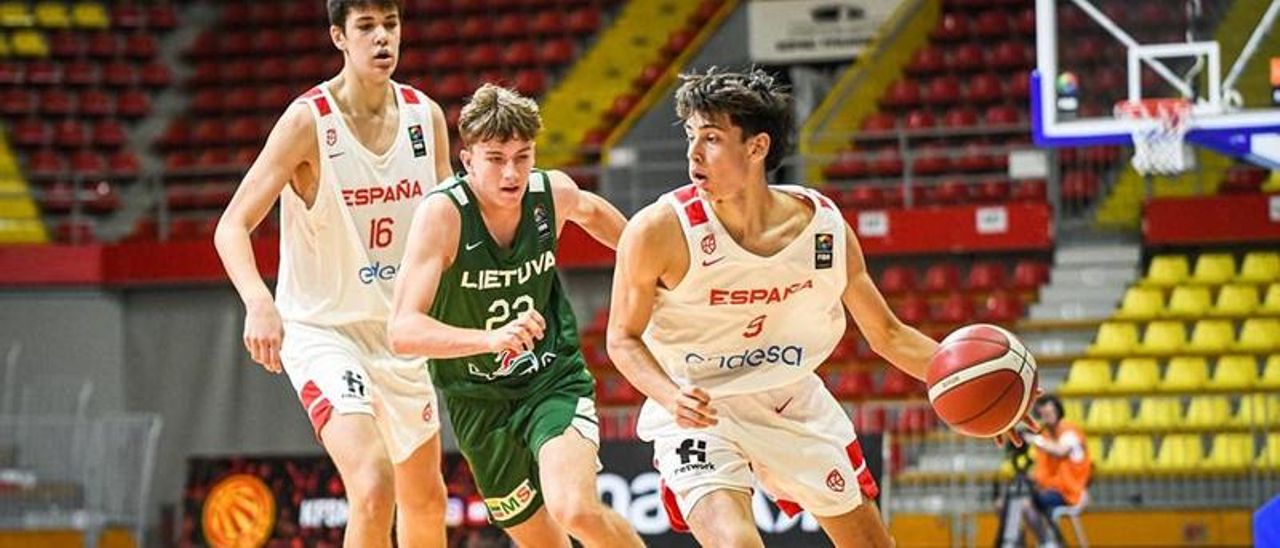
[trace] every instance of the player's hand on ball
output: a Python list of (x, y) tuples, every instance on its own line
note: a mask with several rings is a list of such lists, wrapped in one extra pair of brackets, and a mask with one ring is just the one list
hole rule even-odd
[(509, 350), (519, 353), (533, 350), (537, 341), (543, 338), (545, 330), (545, 319), (535, 310), (530, 310), (520, 314), (515, 319), (489, 334), (489, 348), (494, 353), (498, 353), (504, 350)]
[(704, 428), (715, 425), (719, 421), (715, 418), (716, 410), (711, 407), (709, 394), (701, 388), (694, 386), (685, 386), (671, 403), (667, 409), (676, 420), (677, 424), (683, 428)]
[(279, 374), (282, 370), (280, 355), (280, 350), (284, 334), (282, 320), (276, 307), (271, 301), (260, 304), (247, 306), (243, 340), (245, 346), (254, 361), (262, 365), (267, 371)]
[[(1042, 426), (1031, 415), (1031, 407), (1029, 407), (1026, 413), (1019, 422), (1014, 425), (1011, 429), (998, 435), (993, 439), (997, 446), (1003, 447), (1006, 443), (1011, 443), (1016, 447), (1022, 447), (1027, 436), (1038, 434), (1042, 431)], [(1037, 401), (1044, 391), (1037, 387), (1033, 397), (1033, 401)]]

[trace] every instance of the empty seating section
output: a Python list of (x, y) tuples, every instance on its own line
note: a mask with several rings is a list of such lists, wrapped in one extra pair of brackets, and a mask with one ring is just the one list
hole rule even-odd
[[(133, 180), (140, 170), (137, 155), (125, 147), (130, 126), (149, 113), (153, 93), (171, 84), (171, 69), (158, 58), (159, 42), (177, 25), (175, 6), (165, 3), (115, 5), (107, 2), (44, 0), (33, 2), (0, 2), (0, 26), (5, 47), (0, 49), (0, 109), (13, 147), (19, 154), (26, 179), (59, 240), (82, 236), (92, 238), (93, 216), (111, 213), (120, 207), (118, 185)], [(91, 216), (75, 223), (65, 215), (74, 208)]]
[[(1035, 63), (1035, 7), (1025, 2), (970, 4), (963, 1), (943, 2), (943, 11), (927, 43), (914, 52), (897, 80), (890, 83), (878, 102), (879, 110), (861, 119), (861, 128), (848, 149), (839, 153), (822, 170), (825, 180), (841, 188), (844, 205), (862, 208), (899, 207), (906, 198), (914, 203), (939, 204), (1045, 200), (1043, 180), (1008, 181), (1006, 173), (1008, 150), (1028, 145), (1026, 125), (1028, 121), (1029, 70)], [(1114, 60), (1124, 58), (1124, 49), (1098, 26), (1086, 23), (1073, 29), (1074, 46), (1060, 53), (1062, 68), (1079, 74), (1092, 93), (1081, 111), (1096, 113), (1109, 108), (1126, 92), (1123, 69), (1116, 70)], [(1104, 184), (1099, 175), (1118, 163), (1122, 154), (1116, 146), (1060, 150), (1063, 207), (1086, 205), (1098, 198)], [(1143, 0), (1123, 5), (1137, 14), (1124, 24), (1127, 30), (1145, 38), (1186, 27), (1184, 16), (1165, 17), (1159, 0)], [(902, 196), (899, 178), (908, 170), (917, 186), (910, 197)], [(1059, 8), (1072, 17), (1089, 19), (1077, 6), (1066, 4)], [(904, 148), (899, 143), (902, 135), (910, 142)], [(1148, 18), (1160, 13), (1159, 22)]]
[(1097, 462), (1103, 474), (1192, 473), (1242, 474), (1256, 468), (1280, 468), (1280, 452), (1275, 434), (1263, 435), (1280, 427), (1280, 285), (1280, 254), (1266, 251), (1205, 251), (1198, 254), (1159, 254), (1151, 258), (1143, 278), (1125, 291), (1111, 320), (1102, 322), (1085, 358), (1074, 360), (1056, 391), (1069, 397), (1088, 430), (1105, 439), (1106, 456)]
[[(234, 1), (216, 3), (221, 12), (218, 22), (198, 35), (184, 55), (194, 71), (184, 83), (190, 97), (187, 115), (176, 117), (156, 144), (163, 154), (167, 205), (173, 213), (170, 238), (206, 238), (214, 226), (213, 219), (230, 198), (239, 179), (264, 142), (274, 122), (294, 98), (339, 71), (342, 61), (327, 32), (328, 20), (323, 3), (307, 0), (264, 2)], [(483, 82), (501, 83), (539, 100), (605, 24), (616, 1), (576, 0), (479, 1), (407, 0), (402, 3), (406, 16), (395, 79), (422, 89), (445, 110), (454, 156), (460, 145), (455, 129), (462, 103)], [(255, 236), (272, 236), (275, 219), (270, 216)], [(143, 222), (136, 235), (145, 238), (152, 227)], [(579, 183), (591, 187), (594, 180), (583, 176)]]

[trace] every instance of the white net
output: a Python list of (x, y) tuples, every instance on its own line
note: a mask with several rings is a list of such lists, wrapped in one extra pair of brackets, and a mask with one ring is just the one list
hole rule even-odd
[(1193, 167), (1183, 139), (1189, 130), (1192, 116), (1192, 102), (1182, 99), (1157, 99), (1138, 101), (1123, 101), (1116, 104), (1115, 117), (1133, 122), (1132, 136), (1134, 144), (1133, 167), (1139, 173), (1145, 175), (1173, 175), (1184, 172)]

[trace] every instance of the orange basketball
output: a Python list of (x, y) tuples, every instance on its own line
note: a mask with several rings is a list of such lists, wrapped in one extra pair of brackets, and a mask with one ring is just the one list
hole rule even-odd
[(1024, 346), (1012, 333), (994, 325), (976, 324), (957, 329), (941, 341), (939, 351), (931, 358), (927, 375), (928, 395), (937, 415), (955, 430), (973, 437), (992, 437), (1013, 427), (1031, 405), (1038, 381), (1036, 362)]

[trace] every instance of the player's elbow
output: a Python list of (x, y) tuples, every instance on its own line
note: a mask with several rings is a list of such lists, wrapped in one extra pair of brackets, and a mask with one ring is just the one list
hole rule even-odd
[(864, 329), (864, 335), (871, 350), (876, 353), (883, 356), (886, 351), (890, 351), (896, 346), (895, 341), (899, 339), (902, 332), (909, 328), (896, 318), (890, 317), (879, 323), (878, 325)]
[(413, 345), (409, 334), (411, 331), (407, 328), (405, 319), (399, 314), (394, 313), (388, 323), (387, 330), (388, 342), (390, 347), (394, 353), (402, 355), (412, 353)]
[(637, 344), (643, 344), (637, 337), (620, 328), (610, 327), (606, 333), (606, 351), (611, 362), (621, 371), (625, 370), (626, 364), (630, 364), (629, 356)]

